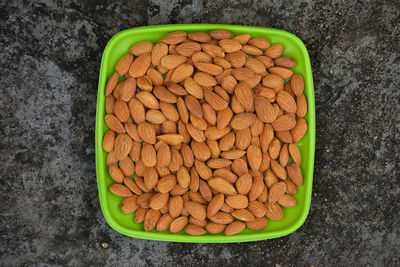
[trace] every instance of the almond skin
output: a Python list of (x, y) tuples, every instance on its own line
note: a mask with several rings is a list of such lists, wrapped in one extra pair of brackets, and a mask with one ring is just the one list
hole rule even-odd
[(184, 228), (188, 223), (188, 217), (186, 216), (180, 216), (172, 221), (170, 225), (170, 231), (173, 233), (179, 232), (180, 231), (184, 229)]
[(169, 203), (169, 213), (172, 218), (176, 218), (177, 217), (181, 214), (183, 207), (183, 200), (181, 196), (174, 196), (170, 198)]
[(301, 96), (296, 96), (296, 107), (297, 107), (296, 111), (296, 115), (299, 117), (304, 117), (307, 113), (307, 102), (306, 98), (304, 94), (299, 95)]
[(103, 149), (107, 152), (111, 152), (113, 150), (114, 146), (115, 136), (115, 132), (111, 130), (108, 130), (105, 134), (103, 140)]
[(187, 225), (184, 229), (185, 231), (185, 232), (191, 235), (196, 235), (194, 236), (202, 235), (206, 233), (206, 229), (205, 231), (202, 227), (192, 224)]
[(207, 210), (207, 217), (213, 216), (214, 215), (220, 210), (224, 203), (224, 198), (225, 200), (224, 194), (221, 193), (212, 198), (208, 205)]
[(221, 212), (217, 212), (215, 215), (209, 216), (209, 218), (212, 222), (220, 224), (225, 224), (223, 225), (229, 224), (234, 221), (234, 217), (229, 213), (224, 212), (220, 211)]
[(268, 202), (271, 203), (276, 203), (286, 192), (286, 184), (283, 182), (279, 182), (272, 185), (269, 191), (268, 198)]
[(289, 93), (283, 90), (280, 90), (277, 95), (276, 98), (276, 100), (279, 105), (283, 110), (288, 112), (291, 113), (295, 113), (297, 109), (296, 101), (294, 99)]
[(206, 231), (212, 234), (215, 234), (223, 232), (225, 229), (226, 225), (222, 224), (215, 223), (213, 222), (209, 222), (205, 227)]
[(250, 87), (244, 83), (239, 83), (235, 88), (235, 95), (238, 100), (243, 106), (244, 107), (248, 109), (253, 105), (253, 95), (252, 91)]
[(300, 166), (302, 161), (301, 158), (301, 154), (296, 144), (289, 144), (288, 147), (289, 152), (291, 157), (295, 163), (299, 166)]
[(237, 195), (233, 195), (227, 196), (225, 201), (227, 205), (228, 205), (234, 209), (243, 209), (247, 208), (248, 204), (248, 197), (245, 195), (239, 194), (235, 194)]
[(247, 209), (256, 217), (261, 217), (265, 216), (266, 210), (266, 208), (264, 204), (260, 202), (255, 200), (256, 201), (253, 201), (249, 202)]
[(247, 157), (249, 164), (250, 168), (254, 171), (258, 171), (260, 167), (262, 159), (262, 154), (261, 150), (258, 146), (254, 145), (250, 145), (247, 150)]
[(291, 79), (290, 82), (293, 93), (297, 96), (300, 96), (302, 93), (303, 95), (304, 87), (304, 79), (302, 75), (300, 74), (294, 74)]
[(208, 104), (210, 104), (213, 109), (217, 111), (224, 110), (228, 107), (228, 103), (221, 97), (210, 90), (204, 90), (204, 97)]
[(245, 222), (249, 221), (253, 221), (255, 218), (253, 214), (249, 211), (246, 209), (237, 209), (232, 212), (232, 216), (241, 221), (245, 221)]
[(231, 121), (231, 126), (233, 129), (240, 130), (247, 128), (252, 124), (254, 123), (255, 119), (255, 115), (251, 113), (241, 113), (234, 116)]
[(222, 193), (226, 195), (233, 195), (237, 193), (236, 189), (234, 188), (232, 184), (231, 184), (225, 180), (219, 177), (215, 177), (208, 180), (208, 183), (211, 188), (217, 192)]
[(266, 216), (270, 219), (275, 221), (279, 221), (283, 219), (283, 216), (284, 218), (283, 212), (280, 206), (276, 203), (268, 203), (266, 206)]
[(134, 195), (130, 196), (121, 201), (120, 207), (122, 211), (126, 214), (129, 214), (137, 210), (138, 207), (136, 202), (137, 198), (137, 195)]
[(300, 168), (296, 163), (292, 162), (290, 163), (288, 163), (286, 167), (287, 173), (290, 179), (294, 184), (299, 185), (303, 185), (303, 177), (302, 172)]
[(204, 220), (206, 217), (206, 209), (204, 206), (197, 202), (192, 201), (188, 201), (184, 203), (184, 206), (191, 216), (192, 216), (196, 219), (200, 220)]
[(115, 195), (122, 197), (128, 197), (133, 195), (131, 191), (125, 186), (121, 184), (113, 184), (109, 186), (109, 191)]
[(240, 194), (247, 194), (250, 190), (252, 186), (252, 179), (250, 175), (251, 174), (246, 173), (238, 178), (235, 185), (236, 185), (237, 192)]
[(246, 224), (242, 222), (238, 221), (234, 221), (225, 228), (225, 235), (230, 236), (230, 235), (234, 235), (240, 233), (246, 226)]
[(274, 172), (270, 169), (269, 169), (265, 172), (264, 177), (264, 181), (267, 187), (269, 188), (274, 184), (280, 181), (278, 179)]
[(113, 115), (107, 114), (105, 117), (105, 121), (108, 127), (115, 132), (120, 134), (125, 133), (125, 130), (121, 122)]
[(296, 199), (292, 196), (288, 194), (283, 195), (278, 201), (278, 204), (284, 207), (289, 208), (295, 207), (297, 204)]
[(109, 173), (112, 179), (117, 183), (121, 183), (123, 182), (124, 176), (122, 172), (117, 166), (113, 165), (109, 165)]
[(256, 217), (254, 221), (246, 222), (246, 226), (251, 229), (256, 230), (261, 230), (265, 229), (265, 228), (267, 224), (267, 219), (264, 217)]
[(177, 180), (175, 175), (168, 175), (159, 179), (157, 183), (157, 187), (158, 191), (162, 193), (166, 193), (172, 190), (173, 187), (177, 184)]
[(270, 123), (276, 120), (277, 116), (273, 107), (267, 99), (263, 97), (256, 97), (255, 100), (255, 110), (257, 115), (260, 120), (266, 123)]
[(297, 119), (293, 128), (291, 129), (291, 133), (293, 138), (293, 142), (296, 143), (300, 141), (306, 133), (308, 128), (307, 122), (305, 119), (301, 118), (297, 118)]
[(134, 60), (129, 69), (129, 75), (133, 78), (135, 78), (143, 76), (147, 71), (151, 63), (151, 58), (149, 53), (144, 53), (146, 54), (141, 55)]
[[(289, 114), (286, 114), (279, 117), (271, 124), (274, 130), (277, 131), (285, 131), (290, 130), (294, 128), (296, 124), (296, 121), (293, 115)], [(293, 141), (297, 142), (296, 139)], [(292, 134), (293, 136), (293, 133)]]
[(144, 142), (151, 144), (155, 144), (156, 140), (156, 135), (154, 127), (149, 123), (147, 122), (141, 122), (143, 123), (139, 123), (137, 129), (139, 135)]

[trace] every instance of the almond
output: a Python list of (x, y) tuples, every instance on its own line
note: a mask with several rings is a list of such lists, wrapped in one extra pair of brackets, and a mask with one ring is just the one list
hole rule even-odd
[(194, 156), (192, 151), (190, 147), (186, 144), (184, 144), (181, 148), (180, 152), (182, 157), (184, 166), (188, 168), (192, 167), (194, 162)]
[(151, 144), (155, 144), (156, 140), (156, 135), (154, 127), (149, 123), (147, 122), (142, 122), (138, 124), (137, 129), (139, 135), (141, 139), (143, 139), (144, 142)]
[(246, 222), (246, 226), (251, 229), (256, 230), (261, 230), (265, 229), (265, 228), (267, 224), (267, 219), (264, 217), (256, 217), (254, 221), (252, 221)]
[(206, 226), (207, 222), (207, 220), (203, 220), (201, 221), (196, 219), (192, 217), (189, 218), (189, 223), (193, 225), (200, 226), (198, 227), (204, 228)]
[(229, 124), (233, 116), (233, 112), (232, 111), (229, 107), (223, 110), (218, 111), (217, 116), (217, 128), (220, 130), (226, 128)]
[(105, 95), (108, 96), (109, 96), (117, 85), (119, 77), (117, 72), (114, 72), (110, 77), (107, 82), (105, 89)]
[[(196, 128), (200, 130), (206, 130), (206, 129), (208, 125), (207, 121), (201, 117), (197, 117), (191, 114), (190, 117), (191, 124)], [(203, 111), (204, 113), (204, 110)]]
[(125, 186), (121, 184), (111, 184), (109, 187), (110, 192), (114, 194), (115, 195), (122, 197), (127, 197), (132, 196), (132, 192)]
[(302, 75), (300, 74), (294, 74), (291, 79), (290, 82), (293, 93), (297, 96), (299, 96), (303, 94), (304, 88), (304, 79)]
[(137, 78), (136, 82), (138, 87), (142, 90), (146, 91), (150, 91), (154, 88), (153, 87), (152, 81), (149, 76), (143, 76), (138, 78)]
[(129, 177), (133, 175), (135, 170), (134, 165), (132, 161), (129, 157), (125, 157), (125, 158), (119, 161), (119, 166), (124, 175)]
[(216, 125), (216, 119), (217, 121), (216, 114), (216, 113), (214, 109), (207, 103), (203, 103), (202, 106), (204, 119), (211, 125)]
[(210, 168), (214, 169), (218, 169), (226, 167), (232, 164), (232, 161), (228, 160), (229, 159), (218, 158), (216, 159), (209, 159), (207, 162), (207, 164)]
[(170, 70), (170, 69), (174, 69), (176, 68), (187, 61), (187, 57), (179, 55), (164, 55), (166, 56), (162, 57), (160, 62), (161, 66), (162, 66)]
[(181, 214), (183, 207), (183, 200), (181, 196), (174, 196), (170, 198), (169, 203), (169, 213), (172, 218), (176, 218), (177, 217)]
[(198, 42), (208, 42), (212, 39), (211, 38), (207, 33), (199, 32), (192, 32), (194, 33), (189, 33), (188, 36), (189, 39)]
[(221, 157), (225, 158), (226, 159), (234, 160), (240, 158), (247, 153), (243, 150), (235, 150), (235, 149), (233, 150), (225, 151), (221, 153)]
[(254, 38), (248, 41), (249, 46), (250, 45), (256, 47), (260, 49), (265, 49), (269, 47), (270, 45), (269, 41), (267, 39), (263, 38)]
[(284, 144), (281, 149), (279, 155), (279, 162), (284, 168), (287, 165), (289, 158), (288, 144)]
[(288, 112), (291, 113), (295, 113), (297, 109), (296, 101), (294, 99), (291, 95), (284, 90), (280, 90), (277, 95), (276, 97), (276, 101), (283, 110)]
[(303, 185), (303, 177), (302, 172), (300, 168), (296, 163), (292, 162), (287, 164), (286, 169), (288, 176), (293, 183), (297, 185)]
[(145, 208), (138, 207), (138, 208), (135, 214), (135, 221), (136, 223), (140, 223), (144, 221), (146, 215), (149, 209)]
[(249, 69), (250, 69), (255, 73), (259, 74), (263, 74), (266, 73), (266, 68), (264, 64), (260, 61), (254, 58), (247, 57), (246, 60), (245, 66)]
[(131, 65), (133, 61), (133, 56), (130, 54), (129, 54), (122, 56), (117, 62), (115, 67), (115, 71), (120, 75), (124, 75), (128, 72), (129, 68)]
[(272, 185), (269, 191), (268, 198), (268, 202), (270, 203), (274, 203), (278, 201), (286, 192), (286, 188), (287, 188), (286, 184), (283, 182), (279, 182)]
[(296, 200), (293, 196), (286, 194), (278, 200), (278, 204), (279, 204), (284, 207), (289, 208), (295, 207), (297, 204)]
[(231, 150), (233, 148), (235, 141), (235, 134), (232, 132), (230, 132), (221, 139), (219, 143), (220, 150), (225, 151)]
[(208, 33), (211, 37), (218, 40), (225, 39), (231, 39), (233, 37), (231, 32), (224, 30), (213, 30)]
[(205, 230), (199, 226), (198, 225), (190, 224), (188, 225), (184, 228), (184, 229), (187, 234), (192, 235), (199, 236), (197, 235), (202, 235), (206, 233), (206, 230)]
[[(180, 117), (179, 114), (178, 110), (176, 108), (173, 104), (162, 102), (160, 102), (160, 108), (162, 113), (166, 118), (167, 119), (173, 122), (176, 122), (178, 121)], [(173, 124), (175, 127), (175, 134), (176, 132), (176, 124), (174, 123)]]
[(248, 79), (254, 75), (254, 70), (246, 67), (240, 67), (232, 70), (232, 74), (236, 80), (240, 81)]
[(146, 107), (152, 109), (159, 109), (159, 104), (157, 100), (154, 96), (154, 95), (150, 93), (145, 91), (141, 91), (136, 94), (136, 98)]
[(223, 194), (219, 194), (212, 198), (212, 199), (209, 203), (207, 209), (207, 217), (213, 216), (214, 215), (220, 210), (224, 203), (224, 196)]
[(262, 55), (263, 51), (260, 49), (251, 45), (244, 45), (242, 49), (240, 50), (243, 52), (249, 55), (254, 56), (258, 56)]
[(275, 132), (276, 137), (281, 141), (281, 142), (289, 144), (293, 142), (293, 138), (290, 132), (288, 131), (279, 131)]
[(208, 222), (204, 229), (206, 229), (208, 233), (215, 234), (223, 232), (225, 229), (226, 225), (212, 222)]
[(301, 154), (296, 144), (289, 144), (288, 147), (289, 152), (291, 157), (295, 163), (299, 166), (300, 166), (302, 161), (301, 158)]
[(213, 215), (208, 217), (212, 222), (220, 224), (229, 224), (234, 221), (234, 217), (230, 214), (225, 212), (221, 212), (221, 211)]
[(264, 204), (260, 202), (255, 200), (256, 201), (250, 201), (247, 208), (255, 217), (264, 217), (266, 212), (266, 208)]
[(260, 136), (260, 146), (261, 148), (263, 153), (267, 152), (268, 149), (271, 141), (273, 140), (274, 136), (274, 131), (271, 125), (269, 124), (265, 124), (264, 127), (264, 129)]
[(261, 150), (258, 146), (254, 145), (250, 145), (247, 150), (247, 159), (249, 163), (250, 168), (255, 171), (258, 171), (260, 167), (262, 158), (262, 154)]
[(180, 185), (184, 188), (185, 188), (189, 187), (190, 181), (190, 176), (188, 170), (184, 167), (183, 166), (178, 170), (177, 175), (177, 180)]
[[(174, 94), (164, 87), (160, 85), (156, 85), (153, 89), (153, 93), (155, 97), (156, 97), (160, 100), (167, 103), (175, 103), (177, 102), (177, 98), (175, 94)], [(155, 105), (152, 107), (147, 106), (150, 108), (157, 109), (156, 105)], [(146, 105), (144, 102), (143, 104), (146, 106)], [(139, 92), (138, 94), (140, 94)]]
[(278, 158), (281, 147), (280, 141), (278, 139), (274, 139), (270, 144), (269, 149), (268, 151), (271, 158), (271, 159), (275, 159), (274, 160)]
[(178, 171), (183, 164), (183, 161), (181, 156), (177, 149), (173, 147), (171, 147), (171, 161), (169, 167), (169, 168), (171, 172), (175, 172)]
[(178, 184), (176, 184), (170, 192), (170, 195), (173, 196), (181, 196), (188, 192), (189, 190), (189, 188), (184, 188)]
[(156, 153), (154, 148), (151, 144), (145, 143), (144, 142), (141, 153), (141, 157), (143, 162), (146, 167), (154, 167), (156, 164), (157, 160)]
[(150, 205), (149, 205), (151, 197), (155, 194), (153, 193), (147, 193), (143, 194), (139, 196), (138, 196), (137, 200), (137, 204), (139, 207), (146, 208), (150, 208)]
[(254, 123), (255, 119), (255, 115), (251, 113), (241, 113), (234, 116), (231, 121), (231, 125), (233, 129), (240, 130), (247, 128), (252, 124)]
[(233, 195), (237, 193), (235, 188), (234, 188), (232, 184), (231, 184), (225, 180), (219, 177), (215, 177), (208, 180), (208, 183), (211, 188), (217, 192), (222, 193), (226, 195)]
[[(187, 95), (186, 97), (185, 95), (185, 100), (186, 106), (189, 111), (189, 112), (198, 117), (203, 117), (203, 111), (201, 106), (198, 100), (192, 96), (191, 95)], [(179, 111), (179, 106), (178, 109)]]
[(264, 54), (269, 57), (274, 58), (274, 59), (280, 57), (283, 51), (283, 46), (279, 44), (273, 44), (264, 51)]
[(304, 94), (299, 95), (301, 96), (296, 96), (296, 105), (297, 107), (296, 111), (296, 115), (299, 117), (304, 117), (307, 113), (307, 102), (306, 98)]
[(228, 69), (232, 67), (231, 63), (227, 60), (225, 58), (219, 57), (215, 57), (214, 59), (214, 63), (219, 66), (223, 68), (224, 69)]
[(268, 153), (263, 153), (262, 159), (259, 171), (262, 172), (267, 171), (265, 170), (269, 169), (270, 165), (270, 161), (271, 159)]
[(191, 58), (194, 64), (195, 63), (212, 63), (213, 60), (211, 56), (208, 54), (204, 52), (197, 52), (193, 54)]
[(274, 74), (275, 74), (279, 76), (283, 79), (286, 80), (290, 78), (293, 74), (294, 73), (290, 70), (286, 68), (282, 67), (270, 67), (272, 68), (268, 68), (268, 72)]
[(250, 144), (251, 138), (251, 132), (249, 128), (244, 128), (246, 129), (238, 130), (236, 133), (235, 141), (236, 141), (235, 145), (237, 149), (243, 150), (247, 150), (247, 148)]
[(271, 160), (271, 168), (274, 173), (275, 173), (278, 178), (282, 179), (286, 179), (287, 175), (287, 173), (285, 169), (277, 162), (275, 160)]
[(160, 193), (166, 193), (172, 190), (172, 189), (176, 184), (177, 183), (176, 176), (174, 175), (168, 175), (159, 179), (157, 183), (157, 188)]
[(227, 205), (228, 205), (234, 209), (243, 209), (247, 208), (248, 204), (248, 199), (246, 195), (238, 194), (234, 195), (227, 196), (225, 201)]
[(214, 44), (201, 44), (202, 50), (209, 55), (214, 58), (215, 57), (224, 57), (225, 55), (225, 54), (222, 48)]
[(226, 180), (230, 183), (235, 183), (237, 179), (237, 176), (233, 173), (227, 169), (225, 168), (221, 168), (214, 171), (213, 176), (218, 177), (220, 177)]
[(169, 195), (168, 193), (155, 193), (151, 198), (149, 202), (150, 208), (154, 209), (155, 210), (159, 210), (165, 206), (168, 203)]
[(248, 193), (251, 189), (252, 185), (252, 178), (250, 174), (246, 173), (246, 174), (241, 175), (236, 182), (235, 187), (236, 185), (237, 192), (244, 195)]
[(174, 219), (170, 225), (170, 232), (175, 233), (180, 231), (183, 230), (188, 223), (188, 217), (186, 216), (181, 216), (175, 219)]
[(151, 52), (151, 61), (152, 65), (156, 66), (160, 65), (161, 58), (168, 54), (168, 45), (167, 45), (163, 43), (158, 43), (154, 45)]
[(136, 56), (139, 56), (146, 53), (150, 53), (151, 52), (154, 45), (152, 42), (148, 41), (142, 41), (138, 43), (137, 43), (130, 48), (130, 53)]
[(144, 185), (149, 189), (153, 189), (157, 183), (158, 181), (158, 174), (155, 168), (153, 167), (147, 167), (144, 172), (143, 178), (144, 182)]
[(149, 209), (149, 210), (146, 214), (144, 221), (144, 230), (146, 231), (150, 231), (155, 227), (156, 227), (158, 221), (161, 216), (161, 212), (159, 210)]
[(110, 95), (109, 94), (106, 98), (105, 103), (106, 109), (106, 113), (109, 114), (113, 114), (114, 112), (114, 108), (115, 102), (116, 100), (114, 96)]
[(157, 223), (156, 229), (158, 230), (156, 231), (164, 231), (170, 228), (170, 224), (172, 223), (173, 219), (170, 215), (171, 214), (165, 214), (163, 215), (162, 215)]
[(115, 132), (120, 134), (125, 133), (125, 130), (123, 126), (119, 120), (113, 115), (108, 114), (106, 115), (105, 116), (105, 121), (108, 127)]
[(201, 46), (197, 42), (193, 42), (189, 41), (181, 44), (176, 47), (175, 50), (178, 54), (187, 57), (191, 57), (194, 53), (199, 51), (201, 50)]
[(114, 131), (110, 130), (108, 130), (105, 134), (103, 140), (103, 148), (106, 152), (110, 152), (114, 149), (115, 133)]
[(238, 159), (234, 160), (231, 166), (232, 171), (237, 175), (240, 176), (247, 173), (248, 171), (247, 164), (245, 159), (241, 158), (242, 159)]
[(286, 193), (291, 195), (295, 195), (297, 192), (297, 188), (295, 184), (290, 180), (288, 179), (284, 179), (286, 180), (282, 180), (286, 183), (287, 187), (287, 191)]
[(205, 134), (204, 132), (206, 138), (212, 140), (217, 140), (223, 137), (230, 132), (231, 129), (228, 127), (226, 127), (222, 129), (218, 129), (218, 128), (214, 126), (210, 126), (205, 130)]
[(199, 63), (195, 63), (195, 65), (197, 68), (199, 70), (205, 73), (212, 75), (217, 75), (221, 73), (222, 73), (223, 70), (222, 67), (219, 66), (215, 64), (208, 63), (204, 63), (198, 62)]
[(242, 46), (237, 40), (231, 39), (223, 39), (219, 41), (219, 46), (227, 53), (235, 52), (239, 51), (242, 47)]
[(247, 222), (248, 221), (253, 221), (255, 218), (253, 214), (249, 211), (246, 209), (238, 209), (236, 210), (235, 210), (231, 213), (233, 217), (234, 217), (239, 220)]
[(217, 83), (216, 79), (211, 75), (207, 73), (203, 72), (196, 72), (196, 73), (193, 78), (196, 83), (202, 86), (208, 87), (213, 86), (215, 86)]
[(141, 55), (134, 60), (129, 69), (129, 75), (133, 78), (135, 78), (143, 76), (147, 71), (151, 63), (150, 53), (146, 53), (142, 55)]
[(280, 206), (276, 203), (268, 203), (266, 206), (266, 216), (270, 219), (275, 221), (279, 221), (283, 219), (283, 216), (284, 218), (283, 212)]
[(202, 87), (198, 84), (190, 77), (189, 77), (185, 79), (184, 84), (185, 90), (191, 95), (199, 99), (202, 99), (203, 97), (203, 91)]
[[(286, 114), (281, 116), (280, 116), (271, 124), (274, 130), (277, 131), (284, 131), (293, 129), (295, 127), (296, 123), (295, 117), (291, 114)], [(295, 139), (293, 140), (296, 142), (297, 142)], [(292, 134), (293, 136), (293, 132), (292, 130)]]
[(210, 150), (206, 144), (201, 142), (198, 142), (194, 140), (194, 141), (191, 142), (191, 147), (193, 154), (195, 158), (201, 161), (205, 161), (209, 159), (211, 157), (211, 153)]
[(307, 122), (305, 119), (301, 118), (297, 118), (295, 125), (291, 131), (291, 133), (293, 137), (293, 142), (296, 143), (300, 141), (306, 133), (308, 128)]
[(137, 195), (141, 195), (142, 193), (142, 191), (137, 185), (131, 178), (125, 177), (123, 180), (124, 185), (130, 189), (131, 191)]
[(132, 98), (129, 102), (129, 107), (130, 113), (132, 118), (136, 124), (139, 124), (145, 120), (145, 110), (143, 105), (141, 101), (140, 101), (136, 98)]
[(192, 216), (196, 219), (200, 220), (204, 220), (206, 217), (206, 209), (204, 206), (197, 202), (192, 201), (188, 201), (184, 203), (184, 206), (191, 216)]
[(155, 164), (159, 167), (166, 167), (170, 164), (171, 158), (171, 153), (170, 149), (168, 145), (164, 143), (162, 143), (159, 148), (157, 152), (157, 164)]
[(262, 177), (258, 178), (256, 176), (253, 180), (253, 183), (251, 189), (250, 189), (248, 197), (249, 197), (249, 201), (253, 201), (257, 199), (262, 193), (264, 189), (265, 186), (263, 181)]
[(175, 146), (181, 144), (183, 141), (183, 136), (180, 134), (165, 134), (163, 135), (158, 135), (157, 138), (158, 139), (164, 142), (169, 145)]
[(266, 123), (270, 123), (276, 120), (277, 115), (273, 107), (267, 99), (263, 97), (256, 97), (255, 100), (255, 110), (257, 115), (260, 120)]
[(117, 183), (121, 183), (123, 182), (124, 176), (122, 172), (117, 166), (113, 165), (109, 165), (109, 173), (111, 178)]
[[(144, 184), (144, 182), (143, 178), (139, 176), (135, 176), (135, 182), (138, 187), (144, 192), (146, 192), (146, 193), (151, 191), (151, 190), (147, 188)], [(138, 174), (138, 171), (135, 172)], [(139, 161), (137, 165), (139, 165)]]
[[(194, 192), (190, 191), (189, 194), (189, 199), (192, 201), (202, 204), (206, 204), (207, 202), (203, 197), (201, 193), (197, 192)], [(205, 181), (200, 180), (203, 182)]]
[(210, 168), (203, 162), (195, 159), (195, 167), (200, 177), (204, 179), (205, 180), (209, 180), (211, 178), (212, 174), (212, 172)]
[(121, 98), (120, 97), (120, 92), (122, 87), (124, 86), (125, 82), (126, 81), (122, 81), (118, 83), (115, 88), (113, 92), (113, 96), (117, 99)]
[(213, 140), (207, 139), (206, 143), (210, 150), (211, 154), (211, 158), (219, 158), (220, 154), (221, 154), (221, 150), (220, 150), (218, 142), (215, 140)]
[(289, 57), (278, 57), (280, 58), (276, 58), (274, 61), (277, 66), (280, 66), (286, 68), (294, 68), (296, 65), (296, 61), (293, 59)]
[[(180, 117), (184, 123), (188, 123), (189, 119), (189, 112), (186, 105), (184, 100), (180, 97), (177, 100), (177, 104), (176, 104)], [(178, 125), (178, 130), (179, 128), (179, 123)], [(190, 99), (189, 101), (191, 101)]]
[(161, 42), (168, 44), (177, 44), (182, 42), (186, 40), (187, 38), (187, 33), (183, 31), (176, 31), (167, 34), (163, 37), (161, 38)]
[(198, 173), (195, 167), (192, 167), (190, 171), (191, 179), (189, 187), (191, 191), (197, 191), (199, 188), (199, 181), (200, 181)]
[(246, 226), (246, 224), (242, 222), (238, 221), (234, 221), (225, 228), (225, 235), (229, 236), (231, 235), (235, 235), (243, 231), (243, 230)]
[(152, 123), (155, 124), (161, 124), (167, 120), (167, 119), (164, 115), (160, 110), (148, 110), (146, 113), (145, 117), (147, 121)]
[(235, 95), (238, 100), (243, 106), (244, 107), (248, 109), (253, 105), (253, 93), (251, 89), (247, 84), (243, 83), (239, 83), (235, 88)]
[(129, 214), (137, 210), (138, 207), (136, 203), (137, 197), (136, 195), (131, 195), (133, 196), (130, 196), (121, 201), (120, 207), (122, 211), (126, 214)]

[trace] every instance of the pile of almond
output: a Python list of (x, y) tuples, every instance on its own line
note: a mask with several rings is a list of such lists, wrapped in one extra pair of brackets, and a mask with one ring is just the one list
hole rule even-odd
[(109, 188), (112, 193), (123, 198), (119, 208), (126, 214), (135, 212), (135, 223), (144, 222), (144, 231), (155, 229), (175, 233), (182, 230), (191, 235), (213, 234), (223, 232), (227, 235), (239, 234), (246, 227), (260, 231), (266, 227), (268, 218), (272, 220), (282, 220), (284, 216), (282, 207), (288, 208), (296, 206), (296, 186), (304, 184), (301, 168), (301, 155), (296, 145), (308, 130), (305, 118), (307, 110), (303, 76), (289, 70), (297, 64), (292, 58), (282, 57), (283, 45), (271, 44), (266, 38), (253, 38), (248, 34), (233, 35), (226, 30), (214, 30), (208, 33), (199, 32), (187, 33), (182, 31), (172, 32), (166, 35), (156, 44), (148, 41), (139, 42), (131, 47), (128, 54), (119, 59), (105, 89), (106, 123), (110, 129), (104, 134), (103, 147), (107, 152), (106, 163), (109, 167), (109, 173), (114, 182)]

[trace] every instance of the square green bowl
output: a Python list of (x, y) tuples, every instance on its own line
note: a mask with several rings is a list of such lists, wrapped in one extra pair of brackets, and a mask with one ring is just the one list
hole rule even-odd
[[(134, 28), (122, 31), (113, 36), (105, 48), (102, 59), (99, 78), (96, 121), (96, 138), (95, 142), (96, 154), (96, 167), (99, 196), (102, 212), (109, 225), (117, 231), (125, 235), (137, 238), (165, 241), (205, 243), (217, 243), (240, 242), (263, 240), (285, 236), (293, 232), (303, 224), (308, 214), (311, 202), (315, 141), (315, 111), (313, 81), (309, 56), (306, 48), (302, 41), (293, 34), (280, 30), (267, 28), (247, 26), (203, 24), (190, 24), (186, 25), (169, 25)], [(235, 35), (246, 33), (250, 34), (254, 37), (263, 37), (268, 39), (272, 44), (279, 43), (283, 45), (284, 49), (283, 56), (293, 57), (298, 62), (293, 72), (303, 74), (305, 81), (305, 93), (308, 104), (308, 111), (305, 117), (308, 123), (308, 131), (298, 145), (302, 155), (302, 162), (301, 167), (304, 178), (304, 186), (298, 186), (298, 191), (295, 197), (298, 204), (293, 208), (283, 208), (285, 218), (281, 221), (268, 220), (268, 224), (264, 230), (257, 231), (245, 228), (239, 235), (229, 236), (222, 234), (206, 234), (202, 236), (191, 236), (182, 231), (178, 233), (172, 233), (168, 231), (160, 232), (153, 230), (146, 233), (143, 228), (143, 223), (138, 224), (134, 222), (134, 214), (127, 215), (122, 212), (119, 206), (122, 199), (109, 192), (108, 188), (113, 182), (109, 175), (105, 161), (106, 153), (102, 148), (102, 139), (108, 128), (104, 120), (105, 112), (105, 87), (107, 79), (114, 71), (115, 64), (120, 57), (129, 52), (129, 48), (135, 43), (146, 40), (156, 42), (167, 33), (175, 31), (197, 32), (195, 31), (207, 32), (216, 29), (222, 29), (230, 31)]]

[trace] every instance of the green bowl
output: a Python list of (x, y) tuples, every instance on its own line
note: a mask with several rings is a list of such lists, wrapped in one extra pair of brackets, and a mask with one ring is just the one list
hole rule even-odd
[[(267, 28), (246, 26), (202, 24), (171, 25), (140, 27), (122, 31), (113, 36), (105, 48), (102, 59), (99, 78), (96, 121), (96, 146), (96, 166), (99, 197), (102, 211), (106, 220), (111, 227), (122, 234), (133, 237), (153, 240), (183, 242), (214, 243), (243, 242), (270, 239), (284, 236), (293, 232), (303, 224), (309, 212), (312, 190), (315, 141), (315, 111), (313, 81), (309, 56), (306, 48), (302, 41), (293, 34), (280, 30)], [(153, 230), (146, 233), (143, 228), (143, 223), (138, 224), (134, 222), (134, 214), (127, 215), (122, 212), (119, 206), (122, 199), (109, 192), (108, 188), (113, 182), (109, 175), (105, 160), (107, 154), (102, 148), (102, 139), (108, 128), (104, 120), (105, 112), (105, 87), (107, 79), (114, 71), (114, 67), (118, 59), (123, 55), (128, 53), (131, 46), (137, 42), (146, 40), (156, 42), (167, 33), (179, 30), (189, 32), (199, 31), (206, 32), (217, 29), (222, 29), (230, 31), (235, 35), (246, 33), (250, 34), (254, 37), (265, 37), (273, 44), (278, 42), (284, 46), (284, 55), (294, 58), (298, 64), (292, 71), (303, 74), (305, 81), (305, 93), (308, 103), (308, 112), (305, 118), (308, 122), (308, 132), (298, 144), (302, 157), (301, 167), (304, 178), (304, 186), (298, 186), (298, 191), (295, 197), (297, 201), (297, 206), (293, 208), (283, 208), (285, 218), (281, 221), (275, 221), (269, 220), (265, 229), (258, 231), (247, 229), (243, 230), (240, 234), (232, 236), (224, 236), (224, 234), (206, 234), (202, 236), (191, 236), (182, 231), (178, 233), (172, 233), (168, 231), (160, 232)]]

